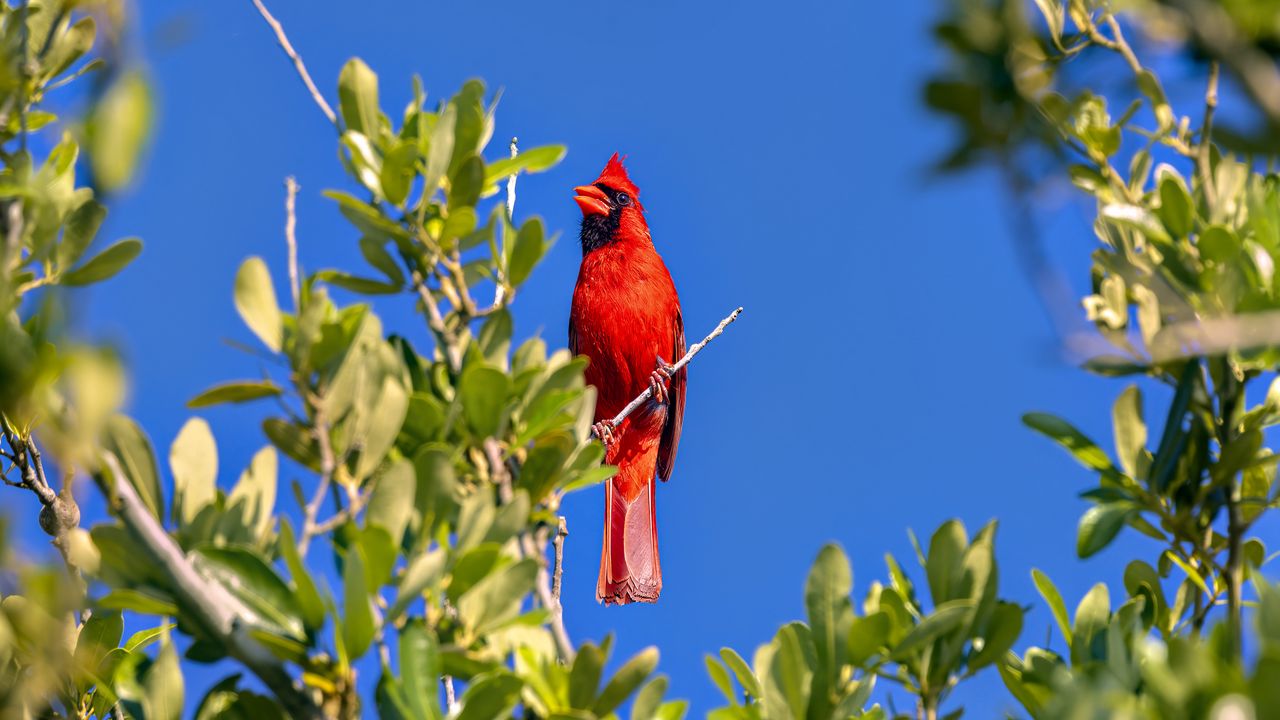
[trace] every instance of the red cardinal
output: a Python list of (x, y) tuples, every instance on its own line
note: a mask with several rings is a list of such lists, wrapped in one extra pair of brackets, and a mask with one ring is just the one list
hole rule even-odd
[[(607, 604), (657, 601), (662, 587), (655, 510), (655, 476), (667, 480), (671, 474), (678, 445), (685, 402), (686, 369), (674, 372), (670, 363), (685, 355), (686, 347), (679, 300), (669, 272), (654, 247), (637, 189), (615, 153), (595, 183), (575, 188), (575, 200), (583, 212), (581, 235), (583, 257), (573, 297), (569, 329), (569, 349), (588, 358), (585, 381), (596, 388), (595, 432), (606, 445), (606, 462), (619, 466), (619, 472), (607, 485), (603, 548), (597, 591), (598, 600)], [(646, 388), (653, 388), (654, 396), (613, 429), (606, 423)]]

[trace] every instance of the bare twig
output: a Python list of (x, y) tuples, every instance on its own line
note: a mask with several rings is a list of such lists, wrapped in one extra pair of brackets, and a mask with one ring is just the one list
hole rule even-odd
[(568, 535), (566, 518), (559, 515), (558, 520), (557, 532), (553, 541), (554, 549), (554, 562), (551, 593), (555, 600), (557, 605), (555, 612), (562, 613), (562, 607), (560, 603), (562, 583), (563, 561), (563, 548), (565, 539)]
[(447, 361), (451, 371), (455, 374), (461, 371), (462, 357), (462, 349), (453, 334), (448, 328), (437, 304), (421, 274), (414, 270), (413, 277), (413, 284), (427, 314), (428, 326), (436, 336), (436, 340), (442, 355)]
[(1280, 125), (1280, 70), (1272, 59), (1242, 36), (1234, 22), (1220, 4), (1206, 0), (1173, 0), (1170, 4), (1182, 10), (1187, 16), (1186, 28), (1212, 56), (1224, 63), (1239, 80), (1242, 86), (1273, 125)]
[(334, 126), (341, 130), (337, 116), (318, 89), (307, 70), (301, 58), (291, 45), (282, 26), (260, 0), (252, 0), (261, 15), (274, 32), (280, 46), (293, 63), (299, 76), (320, 109)]
[[(506, 186), (506, 205), (508, 220), (513, 219), (516, 199), (516, 185), (517, 173), (513, 172), (508, 178)], [(510, 157), (514, 159), (518, 154), (518, 138), (512, 137), (510, 144)]]
[(189, 619), (223, 644), (232, 656), (249, 668), (281, 701), (291, 716), (318, 719), (323, 717), (321, 712), (302, 691), (298, 689), (280, 661), (251, 636), (245, 618), (250, 616), (242, 602), (220, 584), (205, 579), (147, 508), (126, 476), (115, 456), (108, 452), (102, 456), (106, 472), (99, 471), (95, 478), (106, 496), (112, 500), (112, 510), (139, 540), (157, 567), (167, 577), (169, 588), (186, 611), (184, 618)]
[(285, 178), (286, 192), (286, 219), (285, 232), (288, 251), (288, 265), (293, 305), (295, 312), (300, 311), (300, 290), (296, 232), (296, 198), (299, 187), (293, 175)]
[(457, 709), (457, 705), (452, 675), (443, 675), (442, 680), (445, 690), (447, 710), (450, 715), (453, 715)]
[(313, 434), (317, 442), (321, 464), (318, 485), (311, 499), (305, 508), (303, 525), (298, 542), (298, 554), (305, 558), (311, 538), (323, 532), (322, 527), (316, 523), (325, 498), (331, 486), (337, 463), (330, 436), (330, 429), (322, 401), (310, 397), (307, 402), (311, 405), (314, 429)]
[(1198, 171), (1208, 207), (1212, 216), (1216, 205), (1216, 194), (1210, 161), (1212, 144), (1212, 134), (1214, 114), (1218, 104), (1219, 63), (1215, 61), (1209, 64), (1209, 76), (1205, 96), (1205, 112), (1196, 155), (1195, 164)]
[[(722, 334), (726, 327), (737, 319), (743, 311), (743, 307), (739, 307), (721, 321), (703, 340), (689, 348), (685, 355), (672, 365), (672, 372), (678, 371), (686, 365), (704, 348), (713, 340)], [(608, 421), (610, 427), (617, 427), (627, 417), (646, 401), (652, 397), (652, 388), (647, 388), (621, 410), (615, 417)], [(594, 429), (591, 435), (594, 436)]]

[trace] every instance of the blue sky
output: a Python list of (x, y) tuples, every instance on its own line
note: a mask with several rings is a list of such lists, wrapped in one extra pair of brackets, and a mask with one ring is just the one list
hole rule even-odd
[[(1000, 521), (997, 545), (1003, 596), (1034, 605), (1021, 645), (1042, 642), (1051, 623), (1028, 577), (1032, 566), (1049, 572), (1073, 606), (1094, 581), (1119, 583), (1125, 560), (1152, 547), (1130, 535), (1087, 563), (1074, 557), (1075, 528), (1091, 478), (1055, 447), (1023, 428), (1018, 417), (1031, 408), (1060, 412), (1109, 447), (1109, 408), (1123, 384), (1089, 376), (1061, 360), (1043, 312), (1014, 258), (1001, 185), (990, 172), (937, 181), (924, 171), (951, 140), (951, 127), (924, 111), (920, 83), (942, 58), (928, 30), (935, 3), (794, 2), (777, 4), (304, 2), (270, 3), (331, 102), (340, 65), (359, 54), (380, 74), (384, 108), (401, 108), (410, 96), (410, 74), (421, 73), (431, 98), (441, 98), (475, 75), (503, 88), (494, 153), (514, 134), (527, 146), (564, 142), (569, 154), (554, 171), (520, 179), (517, 216), (540, 215), (563, 236), (516, 303), (517, 333), (562, 346), (579, 254), (572, 186), (592, 180), (612, 151), (627, 153), (659, 249), (676, 280), (691, 340), (700, 336), (736, 305), (747, 311), (692, 367), (683, 439), (674, 477), (657, 494), (665, 593), (656, 607), (603, 608), (593, 600), (602, 520), (601, 492), (584, 492), (569, 502), (564, 600), (569, 631), (577, 641), (616, 632), (619, 657), (656, 643), (674, 696), (689, 698), (696, 718), (720, 701), (703, 668), (702, 655), (729, 644), (747, 656), (783, 622), (801, 617), (804, 576), (823, 542), (838, 541), (853, 559), (857, 599), (884, 571), (887, 550), (914, 567), (907, 528), (924, 537), (950, 516), (962, 518), (972, 531), (993, 517)], [(283, 177), (299, 179), (298, 230), (303, 266), (361, 268), (356, 235), (320, 191), (350, 187), (337, 161), (335, 137), (249, 2), (140, 1), (142, 50), (157, 86), (159, 132), (136, 186), (113, 201), (105, 236), (139, 235), (147, 248), (127, 274), (74, 296), (82, 333), (118, 344), (133, 370), (130, 408), (163, 454), (189, 413), (183, 402), (216, 381), (256, 374), (257, 363), (221, 340), (250, 340), (230, 301), (235, 268), (249, 254), (263, 255), (280, 281), (284, 277)], [(258, 424), (269, 408), (249, 406), (202, 411), (217, 435), (225, 486), (265, 441)], [(1079, 291), (1087, 286), (1088, 207), (1077, 201), (1046, 217), (1051, 255)], [(1013, 707), (990, 670), (956, 695), (975, 718)], [(374, 303), (386, 326), (426, 345), (426, 329), (406, 296)], [(6, 503), (32, 549), (41, 547), (34, 512), (11, 497)]]

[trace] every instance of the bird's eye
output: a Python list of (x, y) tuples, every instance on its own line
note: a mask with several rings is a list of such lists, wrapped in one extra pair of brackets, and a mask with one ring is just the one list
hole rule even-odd
[(618, 205), (623, 207), (631, 205), (631, 197), (625, 192), (619, 192), (616, 197), (616, 202)]

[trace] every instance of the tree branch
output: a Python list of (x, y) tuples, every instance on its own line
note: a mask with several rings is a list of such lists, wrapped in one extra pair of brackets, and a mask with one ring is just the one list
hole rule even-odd
[(300, 290), (296, 232), (296, 198), (299, 187), (293, 175), (285, 178), (286, 194), (286, 218), (285, 233), (288, 251), (288, 263), (291, 293), (295, 312), (300, 312)]
[(281, 662), (251, 636), (243, 619), (247, 614), (241, 601), (219, 584), (203, 577), (144, 504), (113, 454), (103, 453), (103, 462), (108, 472), (99, 471), (95, 478), (111, 502), (113, 511), (141, 542), (153, 561), (169, 581), (169, 587), (184, 608), (189, 612), (187, 616), (224, 645), (230, 654), (253, 672), (280, 700), (291, 716), (318, 720), (324, 716), (307, 696), (297, 688)]
[[(703, 340), (689, 348), (686, 354), (672, 366), (672, 372), (677, 371), (685, 366), (714, 339), (721, 335), (728, 325), (735, 321), (743, 311), (743, 307), (739, 307), (721, 321)], [(652, 388), (647, 388), (619, 412), (615, 417), (608, 421), (609, 427), (614, 428), (621, 424), (623, 420), (638, 408), (646, 401), (652, 397)], [(594, 430), (591, 435), (594, 437)]]
[(1264, 53), (1241, 36), (1233, 21), (1219, 5), (1205, 0), (1174, 0), (1170, 3), (1184, 12), (1187, 17), (1186, 28), (1208, 52), (1227, 66), (1240, 81), (1242, 86), (1273, 125), (1280, 125), (1280, 68)]
[(341, 127), (334, 111), (324, 98), (313, 81), (302, 60), (290, 43), (281, 25), (260, 0), (252, 0), (261, 15), (274, 32), (280, 46), (293, 63), (300, 78), (321, 110), (332, 124), (341, 131)]

